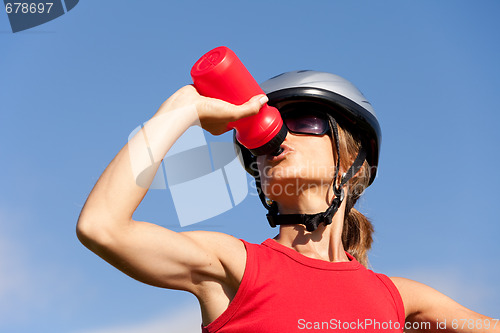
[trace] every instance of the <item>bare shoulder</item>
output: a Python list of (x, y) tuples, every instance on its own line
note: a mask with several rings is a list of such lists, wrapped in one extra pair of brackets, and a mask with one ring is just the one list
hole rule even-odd
[(207, 231), (189, 231), (187, 232), (181, 232), (184, 236), (189, 238), (206, 251), (211, 253), (217, 257), (226, 271), (228, 273), (237, 280), (241, 281), (245, 269), (246, 261), (246, 251), (245, 246), (241, 240), (233, 236), (224, 233)]
[(419, 305), (421, 298), (425, 299), (430, 291), (430, 290), (434, 290), (426, 285), (413, 280), (401, 277), (390, 277), (390, 278), (397, 288), (400, 294), (404, 304), (405, 312), (406, 317), (416, 313), (419, 311)]
[(221, 253), (223, 256), (229, 254), (233, 254), (236, 256), (246, 256), (246, 252), (245, 247), (242, 241), (234, 236), (219, 232), (205, 231), (188, 231), (186, 232), (181, 232), (181, 234), (191, 239), (195, 242), (200, 246), (208, 249), (212, 252), (217, 253)]
[(390, 278), (394, 284), (395, 284), (401, 294), (402, 292), (406, 293), (415, 291), (415, 288), (420, 289), (422, 288), (425, 289), (426, 285), (416, 281), (407, 278), (399, 277), (390, 277)]

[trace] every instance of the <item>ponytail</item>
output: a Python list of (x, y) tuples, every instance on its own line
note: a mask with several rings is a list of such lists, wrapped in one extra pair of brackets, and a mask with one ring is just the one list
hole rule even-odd
[(342, 239), (344, 247), (348, 253), (355, 257), (357, 261), (367, 268), (368, 265), (368, 252), (371, 247), (372, 241), (372, 234), (374, 230), (371, 222), (355, 208), (351, 208), (344, 220)]
[[(370, 178), (370, 168), (366, 160), (359, 172), (351, 179), (347, 182), (346, 201), (346, 208), (343, 226), (342, 239), (344, 249), (355, 258), (359, 262), (366, 267), (368, 267), (368, 252), (371, 248), (373, 240), (372, 236), (374, 229), (372, 224), (369, 219), (359, 212), (354, 206), (361, 195), (369, 184)], [(340, 152), (342, 167), (346, 170), (357, 155), (362, 142), (350, 132), (340, 127), (339, 132), (341, 138)]]

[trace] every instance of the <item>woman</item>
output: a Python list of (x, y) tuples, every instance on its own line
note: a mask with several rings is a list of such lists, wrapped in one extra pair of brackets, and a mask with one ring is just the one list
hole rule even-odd
[[(204, 129), (215, 135), (227, 132), (227, 123), (257, 113), (268, 97), (260, 95), (239, 106), (200, 96), (192, 86), (183, 87), (162, 104), (158, 111), (116, 156), (103, 173), (89, 196), (78, 221), (77, 234), (83, 244), (114, 266), (135, 279), (159, 287), (189, 291), (196, 296), (200, 304), (204, 332), (300, 332), (305, 330), (367, 332), (412, 330), (474, 332), (500, 332), (500, 326), (492, 319), (469, 310), (428, 286), (403, 278), (390, 278), (367, 269), (367, 252), (371, 245), (372, 226), (368, 220), (352, 207), (359, 196), (375, 177), (380, 139), (380, 130), (372, 108), (359, 91), (347, 81), (332, 74), (307, 71), (284, 73), (263, 84), (272, 104), (279, 108), (289, 132), (278, 154), (254, 157), (240, 145), (243, 165), (256, 179), (261, 200), (269, 211), (268, 220), (272, 226), (280, 225), (279, 234), (259, 245), (251, 244), (222, 233), (199, 231), (177, 233), (154, 224), (132, 220), (132, 215), (148, 190), (136, 184), (137, 165), (145, 169), (150, 163), (150, 153), (156, 162), (147, 176), (151, 182), (161, 161), (172, 145), (188, 127), (199, 121)], [(138, 149), (140, 141), (148, 142), (149, 153)]]

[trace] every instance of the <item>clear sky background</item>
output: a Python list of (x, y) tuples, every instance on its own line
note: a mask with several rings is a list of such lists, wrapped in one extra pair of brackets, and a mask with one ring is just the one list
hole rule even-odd
[[(500, 28), (498, 1), (199, 1), (81, 1), (72, 11), (39, 27), (12, 34), (6, 14), (0, 12), (0, 171), (0, 332), (136, 333), (199, 332), (201, 321), (196, 300), (191, 294), (146, 286), (124, 275), (83, 247), (75, 236), (75, 224), (89, 191), (114, 155), (127, 141), (129, 132), (152, 116), (162, 102), (180, 87), (191, 82), (188, 70), (201, 55), (220, 44), (232, 48), (259, 82), (287, 70), (310, 69), (333, 72), (353, 81), (372, 103), (380, 119), (383, 135), (379, 175), (359, 204), (359, 209), (373, 220), (376, 229), (374, 245), (369, 257), (374, 270), (392, 276), (403, 276), (426, 283), (476, 311), (496, 318), (500, 317), (500, 241), (498, 149), (499, 142)], [(217, 217), (189, 227), (180, 228), (168, 189), (149, 192), (134, 217), (181, 231), (199, 229), (221, 231), (257, 243), (277, 233), (266, 224), (265, 211), (255, 195), (249, 195), (239, 206)]]

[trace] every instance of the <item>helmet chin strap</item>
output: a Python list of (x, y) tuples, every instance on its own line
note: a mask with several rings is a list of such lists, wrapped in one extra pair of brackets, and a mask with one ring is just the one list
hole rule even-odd
[[(260, 200), (268, 211), (267, 218), (270, 226), (274, 228), (278, 225), (290, 225), (301, 224), (306, 226), (306, 230), (310, 232), (315, 231), (322, 222), (325, 226), (331, 224), (333, 217), (338, 210), (343, 201), (345, 196), (343, 188), (348, 181), (361, 169), (366, 157), (366, 151), (361, 147), (355, 160), (346, 174), (345, 173), (337, 187), (336, 182), (338, 177), (340, 164), (340, 154), (337, 153), (337, 157), (335, 174), (332, 185), (335, 196), (330, 205), (324, 212), (313, 214), (279, 214), (277, 203), (273, 202), (270, 206), (267, 202), (261, 186), (260, 177), (256, 177), (256, 184)], [(333, 137), (336, 150), (339, 153), (339, 139), (337, 123), (333, 117), (328, 114), (329, 124)]]

